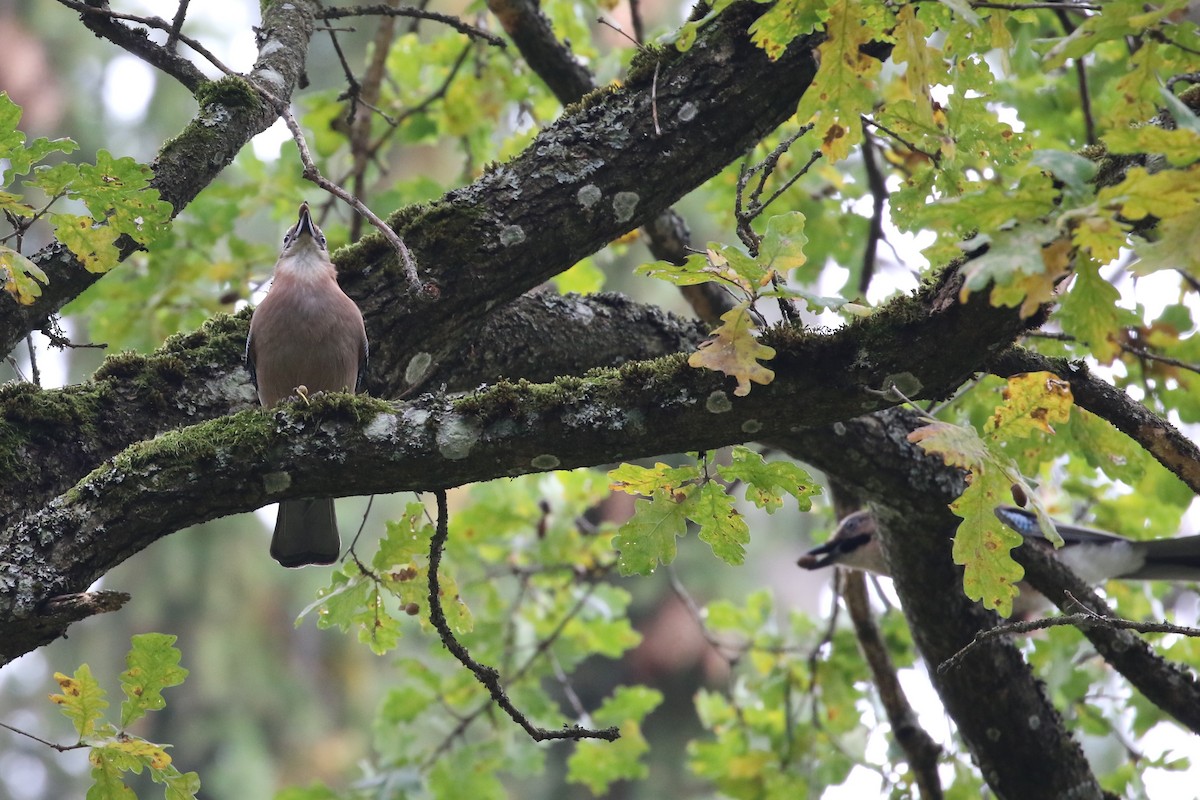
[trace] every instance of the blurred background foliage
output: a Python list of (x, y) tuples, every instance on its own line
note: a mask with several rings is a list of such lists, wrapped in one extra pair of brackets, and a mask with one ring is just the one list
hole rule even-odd
[[(887, 741), (883, 717), (849, 626), (831, 610), (828, 575), (800, 574), (793, 560), (834, 520), (825, 504), (804, 515), (789, 501), (775, 514), (738, 502), (753, 532), (744, 567), (722, 565), (694, 535), (681, 541), (677, 562), (644, 578), (618, 578), (610, 538), (634, 501), (610, 492), (604, 472), (584, 471), (499, 481), (453, 491), (446, 567), (471, 615), (457, 620), (475, 657), (500, 667), (513, 700), (538, 724), (621, 725), (619, 743), (536, 745), (487, 702), (486, 692), (448, 656), (424, 619), (393, 605), (387, 643), (353, 609), (300, 612), (321, 596), (363, 576), (353, 561), (334, 570), (282, 571), (267, 555), (269, 512), (218, 520), (169, 537), (105, 576), (102, 584), (134, 595), (124, 611), (92, 619), (0, 673), (0, 720), (51, 741), (68, 742), (71, 730), (46, 701), (53, 671), (71, 672), (83, 661), (112, 693), (133, 633), (175, 633), (190, 677), (136, 733), (169, 744), (180, 770), (199, 772), (204, 798), (442, 797), (612, 798), (906, 796), (911, 787)], [(275, 129), (248, 147), (147, 252), (135, 255), (69, 307), (63, 325), (73, 340), (144, 351), (250, 301), (268, 278), (282, 236), (301, 197), (317, 205), (332, 250), (359, 235), (355, 222), (301, 179), (294, 145)], [(472, 181), (486, 165), (517, 154), (562, 108), (512, 48), (496, 50), (434, 23), (400, 19), (387, 49), (376, 114), (361, 108), (373, 152), (358, 190), (380, 216)], [(81, 145), (74, 158), (91, 162), (101, 148), (145, 162), (192, 116), (195, 101), (179, 86), (94, 36), (57, 3), (0, 0), (0, 85), (24, 110), (22, 128), (31, 136), (69, 136)], [(860, 286), (872, 202), (861, 152), (835, 165), (821, 161), (780, 198), (772, 211), (805, 213), (808, 262), (792, 279), (820, 294), (873, 303), (915, 287), (931, 237), (889, 231), (869, 287)], [(1145, 794), (1145, 775), (1184, 769), (1172, 752), (1185, 748), (1159, 713), (1112, 676), (1073, 632), (1060, 629), (1022, 643), (1065, 715), (1078, 720), (1106, 787), (1129, 796)], [(1027, 466), (1056, 512), (1136, 537), (1194, 531), (1190, 492), (1141, 451), (1113, 440), (1126, 456), (1118, 465), (1067, 457), (1094, 430), (1077, 414), (1068, 435), (1048, 439)], [(963, 129), (995, 125), (996, 103), (1030, 124), (1022, 148), (1078, 148), (1084, 123), (1070, 75), (1047, 73), (1030, 42), (1057, 32), (1052, 15), (1023, 11), (990, 34), (1012, 36), (1007, 77), (957, 121)], [(348, 133), (343, 71), (328, 35), (317, 33), (308, 57), (309, 87), (295, 98), (300, 118), (324, 172), (340, 182), (355, 171)], [(602, 84), (621, 78), (636, 47), (597, 16), (633, 30), (626, 3), (550, 0), (541, 7)], [(0, 796), (23, 800), (82, 796), (88, 784), (85, 754), (60, 753), (5, 732), (0, 745)], [(876, 596), (885, 638), (926, 723), (949, 751), (943, 770), (951, 798), (979, 796), (980, 778), (953, 739), (915, 659), (903, 617), (883, 586)], [(691, 311), (671, 286), (632, 274), (649, 256), (635, 233), (585, 260), (555, 280), (558, 291), (620, 290), (685, 314)], [(410, 496), (339, 500), (343, 531), (363, 528), (356, 552), (365, 563), (406, 536), (428, 537), (426, 511)], [(1195, 302), (1153, 283), (1154, 311), (1140, 305), (1134, 275), (1112, 275), (1140, 329), (1172, 356), (1196, 364)], [(186, 29), (237, 70), (253, 61), (256, 3), (194, 4)], [(1123, 356), (1111, 373), (1115, 381), (1183, 422), (1199, 422), (1197, 392), (1159, 362)], [(732, 198), (740, 164), (735, 164), (679, 204), (695, 243), (733, 240)], [(1113, 585), (1108, 594), (1124, 615), (1196, 621), (1197, 595), (1189, 587)], [(1003, 382), (984, 378), (944, 411), (945, 418), (981, 427), (1000, 401)], [(339, 43), (356, 75), (376, 58), (376, 18), (340, 24)], [(86, 381), (103, 354), (79, 348), (41, 359), (44, 382)], [(1100, 50), (1090, 72), (1100, 115), (1127, 67), (1117, 46)], [(690, 12), (686, 2), (640, 3), (648, 39), (675, 30)], [(480, 3), (430, 6), (497, 30)], [(121, 9), (171, 18), (175, 2), (129, 0)], [(1200, 665), (1195, 639), (1168, 641), (1169, 657)], [(896, 148), (880, 154), (900, 174), (914, 153)], [(779, 175), (791, 175), (806, 162), (800, 150), (781, 157)], [(1078, 355), (1069, 343), (1046, 339), (1043, 352)], [(28, 378), (29, 361), (16, 359), (4, 378)], [(47, 233), (34, 228), (24, 242), (26, 253), (45, 243)], [(760, 161), (780, 140), (773, 135), (746, 159)], [(839, 325), (837, 314), (808, 317), (814, 325)], [(424, 584), (424, 555), (415, 554), (416, 584)], [(157, 796), (146, 780), (136, 785), (140, 796)]]

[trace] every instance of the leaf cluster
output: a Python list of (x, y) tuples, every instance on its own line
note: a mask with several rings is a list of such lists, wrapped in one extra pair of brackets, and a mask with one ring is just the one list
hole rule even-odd
[(129, 733), (127, 729), (151, 711), (162, 710), (166, 705), (161, 690), (182, 684), (189, 671), (179, 666), (181, 652), (173, 646), (177, 637), (158, 633), (134, 635), (126, 659), (127, 669), (119, 676), (125, 699), (122, 703), (119, 725), (105, 721), (105, 710), (110, 706), (105, 692), (86, 664), (81, 665), (72, 676), (54, 673), (62, 693), (50, 695), (50, 699), (75, 726), (80, 746), (88, 746), (92, 783), (87, 798), (97, 800), (116, 800), (135, 796), (125, 782), (126, 773), (140, 774), (146, 769), (155, 782), (163, 785), (166, 800), (183, 800), (196, 797), (201, 784), (195, 772), (181, 773), (166, 750), (168, 746), (156, 744)]
[[(171, 216), (171, 205), (159, 199), (158, 190), (149, 187), (151, 175), (149, 168), (127, 157), (115, 158), (105, 150), (98, 151), (95, 164), (76, 164), (64, 161), (53, 165), (38, 163), (55, 153), (71, 153), (79, 146), (70, 139), (49, 140), (43, 137), (27, 144), (25, 135), (17, 129), (22, 111), (5, 93), (0, 93), (0, 161), (8, 163), (0, 189), (11, 186), (14, 178), (34, 172), (23, 184), (48, 198), (39, 208), (20, 195), (7, 191), (0, 191), (0, 206), (13, 230), (0, 241), (22, 236), (30, 224), (41, 218), (52, 226), (55, 238), (69, 249), (89, 271), (103, 273), (117, 265), (119, 258), (118, 239), (123, 235), (139, 245), (146, 246), (162, 235)], [(0, 269), (4, 270), (5, 290), (20, 303), (31, 304), (41, 293), (41, 285), (47, 281), (45, 273), (17, 250), (0, 243)], [(63, 198), (80, 202), (89, 215), (52, 210), (54, 203)]]

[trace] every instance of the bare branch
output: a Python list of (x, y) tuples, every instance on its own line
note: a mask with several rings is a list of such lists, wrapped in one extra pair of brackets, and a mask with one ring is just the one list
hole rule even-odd
[(91, 747), (91, 745), (83, 743), (78, 743), (71, 745), (61, 745), (44, 739), (20, 729), (2, 722), (0, 722), (1, 727), (51, 748), (59, 752), (66, 752), (78, 749)]
[(1135, 356), (1140, 359), (1154, 361), (1183, 369), (1191, 372), (1200, 373), (1200, 364), (1190, 363), (1174, 358), (1154, 353), (1142, 348), (1123, 342), (1119, 343), (1121, 350)]
[(938, 764), (943, 750), (921, 725), (901, 686), (893, 663), (872, 614), (866, 588), (865, 573), (855, 570), (843, 570), (843, 594), (860, 646), (870, 668), (896, 742), (903, 749), (924, 800), (937, 800), (944, 796), (938, 772)]
[(567, 45), (556, 38), (548, 19), (534, 0), (488, 0), (488, 7), (499, 20), (505, 31), (512, 39), (524, 59), (564, 106), (576, 101), (596, 87), (595, 81), (589, 69), (578, 60)]
[[(194, 94), (207, 79), (190, 61), (172, 52), (173, 38), (182, 41), (226, 75), (235, 74), (201, 43), (177, 30), (176, 26), (158, 17), (146, 17), (114, 11), (110, 9), (92, 6), (78, 0), (58, 0), (59, 3), (80, 13), (83, 23), (96, 34), (109, 40), (155, 67), (177, 79)], [(117, 23), (118, 20), (131, 22), (167, 32), (170, 38), (166, 47), (152, 43), (144, 31), (139, 31)]]
[(386, 5), (376, 5), (372, 6), (342, 7), (325, 8), (315, 15), (320, 19), (338, 19), (356, 16), (379, 16), (402, 17), (430, 20), (442, 23), (473, 38), (481, 39), (493, 46), (504, 48), (507, 44), (500, 37), (469, 24), (454, 16), (415, 8), (396, 8)]
[[(765, 201), (760, 200), (766, 182), (778, 165), (779, 161), (795, 142), (813, 128), (813, 124), (807, 124), (785, 139), (761, 162), (749, 167), (743, 167), (738, 180), (735, 201), (735, 216), (737, 220), (737, 234), (752, 256), (757, 256), (761, 238), (753, 231), (751, 224), (764, 210), (806, 173), (821, 155), (820, 150), (814, 150), (807, 163), (790, 178)], [(758, 174), (758, 182), (747, 199), (743, 195), (751, 178)]]
[(923, 155), (936, 165), (940, 162), (941, 153), (936, 152), (927, 151), (917, 147), (898, 133), (884, 125), (869, 117), (862, 115), (862, 119), (866, 124), (884, 132), (911, 151)]
[(867, 179), (867, 184), (873, 200), (872, 211), (858, 284), (858, 292), (865, 297), (875, 270), (879, 242), (883, 239), (883, 217), (888, 194), (885, 180), (877, 159), (877, 144), (867, 129), (869, 124), (865, 117), (861, 120), (864, 138), (862, 147), (863, 161)]
[[(1194, 732), (1200, 733), (1200, 682), (1190, 669), (1170, 662), (1154, 652), (1147, 642), (1134, 634), (1134, 624), (1107, 624), (1118, 619), (1104, 601), (1060, 561), (1043, 548), (1023, 547), (1014, 551), (1014, 557), (1026, 570), (1025, 580), (1067, 614), (1083, 609), (1087, 619), (1079, 628), (1104, 659), (1150, 701)], [(1192, 635), (1172, 625), (1170, 632)]]
[(984, 8), (1015, 11), (1040, 9), (1058, 11), (1062, 10), (1075, 11), (1100, 11), (1102, 7), (1095, 4), (1076, 2), (1065, 2), (1061, 3), (1051, 2), (1005, 3), (977, 0), (969, 4), (974, 8)]
[(979, 645), (991, 639), (1063, 626), (1073, 626), (1081, 629), (1100, 627), (1112, 630), (1131, 630), (1141, 633), (1162, 633), (1177, 634), (1190, 637), (1200, 637), (1200, 629), (1160, 622), (1140, 622), (1095, 613), (1085, 608), (1084, 612), (1062, 616), (1049, 617), (1035, 620), (1024, 620), (1004, 624), (977, 633), (975, 639), (937, 667), (939, 673), (958, 667), (970, 652)]
[(171, 28), (165, 48), (169, 50), (174, 50), (182, 29), (186, 16), (190, 0), (179, 0), (175, 16), (172, 21)]
[(428, 289), (422, 285), (418, 276), (415, 262), (409, 250), (403, 241), (389, 225), (380, 218), (356, 196), (322, 175), (315, 164), (303, 133), (291, 110), (285, 108), (282, 116), (297, 145), (302, 163), (304, 167), (303, 177), (325, 190), (341, 199), (369, 221), (381, 234), (397, 253), (403, 267), (405, 276), (412, 293), (418, 297), (433, 294), (432, 287)]
[(496, 670), (475, 660), (457, 639), (450, 628), (441, 605), (441, 595), (438, 574), (443, 547), (448, 536), (448, 509), (445, 489), (435, 490), (438, 511), (437, 528), (430, 544), (428, 575), (430, 621), (438, 632), (444, 645), (460, 662), (474, 673), (476, 677), (488, 690), (495, 702), (536, 741), (560, 739), (598, 739), (613, 741), (619, 738), (619, 730), (615, 727), (598, 730), (587, 729), (579, 726), (571, 726), (558, 730), (550, 730), (533, 725), (512, 703), (499, 683), (499, 676)]

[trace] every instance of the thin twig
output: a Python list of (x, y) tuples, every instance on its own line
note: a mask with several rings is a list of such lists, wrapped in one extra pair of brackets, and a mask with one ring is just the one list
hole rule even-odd
[[(363, 514), (359, 527), (345, 553), (340, 560), (344, 560), (348, 554), (349, 555), (355, 551), (355, 547), (365, 528), (370, 512), (371, 512), (375, 495), (373, 494), (368, 497), (368, 502)], [(354, 561), (358, 561), (356, 555)]]
[(834, 579), (832, 583), (833, 593), (831, 604), (831, 609), (822, 638), (811, 648), (807, 662), (809, 673), (811, 677), (808, 689), (808, 693), (815, 695), (815, 691), (818, 685), (819, 664), (821, 651), (826, 645), (832, 645), (833, 639), (837, 629), (841, 609), (839, 599), (842, 594), (842, 583), (847, 571), (838, 569), (834, 571)]
[(11, 355), (5, 356), (5, 361), (17, 376), (20, 381), (27, 382), (24, 374), (19, 365), (17, 359)]
[(349, 98), (350, 102), (350, 107), (347, 117), (347, 122), (353, 124), (356, 118), (361, 86), (355, 77), (333, 28), (328, 29), (331, 43), (339, 60), (348, 88), (337, 99)]
[(0, 722), (0, 726), (17, 734), (28, 738), (53, 749), (59, 752), (64, 752), (89, 747), (92, 746), (81, 742), (73, 745), (61, 745), (46, 740), (25, 731), (2, 722)]
[[(420, 18), (414, 16), (410, 21), (407, 32), (410, 33), (415, 33), (418, 31), (421, 20)], [(422, 11), (426, 10), (432, 0), (419, 0), (419, 1), (415, 8)]]
[(752, 644), (748, 641), (737, 644), (725, 642), (708, 628), (704, 621), (703, 615), (699, 607), (683, 585), (674, 569), (673, 565), (667, 565), (666, 570), (671, 589), (682, 603), (698, 627), (702, 636), (717, 656), (728, 663), (731, 667), (735, 666)]
[(107, 349), (108, 343), (75, 343), (63, 336), (56, 325), (54, 330), (47, 326), (40, 331), (48, 340), (50, 345), (55, 347), (60, 350), (67, 349)]
[(656, 136), (662, 136), (662, 131), (659, 122), (657, 100), (657, 90), (661, 60), (656, 60), (651, 91), (651, 96), (652, 118)]
[[(1095, 144), (1097, 140), (1096, 125), (1092, 111), (1089, 87), (1084, 59), (1075, 59), (1075, 69), (1085, 127), (1085, 136), (1087, 144)], [(1055, 14), (1063, 28), (1065, 36), (1071, 36), (1078, 27), (1071, 18), (1064, 7), (1055, 8)]]
[[(360, 100), (370, 108), (378, 100), (386, 68), (386, 62), (394, 37), (396, 17), (386, 15), (380, 22), (375, 35), (371, 51), (372, 56), (366, 70), (362, 84), (351, 94), (351, 110), (348, 119), (350, 125), (349, 142), (353, 163), (352, 170), (354, 195), (364, 197), (366, 189), (365, 175), (370, 156), (369, 149), (371, 130), (371, 119), (369, 115), (355, 119), (356, 102)], [(350, 238), (356, 241), (361, 235), (362, 217), (356, 215), (351, 221)], [(398, 0), (391, 0), (389, 7), (396, 7)]]
[(1050, 628), (1070, 625), (1080, 628), (1098, 627), (1113, 629), (1127, 629), (1142, 633), (1163, 633), (1176, 634), (1194, 638), (1200, 637), (1200, 629), (1160, 622), (1138, 622), (1115, 617), (1104, 617), (1086, 609), (1083, 613), (1052, 617), (1028, 621), (1018, 621), (997, 626), (977, 633), (972, 641), (937, 667), (938, 674), (943, 674), (952, 668), (957, 667), (972, 650), (987, 641), (1013, 634), (1022, 634)]
[(870, 669), (895, 740), (905, 753), (923, 800), (940, 800), (944, 795), (938, 771), (938, 764), (943, 752), (941, 747), (920, 724), (918, 717), (906, 696), (881, 633), (871, 613), (864, 575), (861, 571), (845, 570), (843, 594), (859, 644)]
[(1095, 120), (1093, 114), (1085, 63), (1085, 59), (1075, 59), (1075, 67), (1080, 97), (1080, 103), (1084, 118), (1086, 143), (1093, 146), (1098, 140)]
[(800, 169), (771, 195), (767, 200), (762, 202), (758, 209), (760, 213), (772, 204), (789, 189), (798, 179), (806, 174), (816, 161), (823, 157), (823, 153), (819, 150), (814, 150), (809, 159)]
[(1127, 343), (1120, 343), (1119, 348), (1139, 358), (1158, 362), (1190, 371), (1200, 373), (1200, 365), (1189, 363), (1171, 357), (1160, 355)]
[[(597, 580), (605, 574), (615, 565), (615, 561), (600, 565), (590, 574), (592, 581), (573, 606), (562, 618), (552, 631), (540, 641), (537, 646), (524, 663), (507, 681), (510, 686), (515, 685), (527, 675), (540, 657), (547, 652), (552, 645), (560, 636), (570, 622), (582, 611), (595, 589)], [(481, 715), (493, 707), (489, 699), (470, 713), (458, 717), (459, 721), (451, 732), (444, 737), (442, 741), (425, 760), (424, 766), (428, 767), (437, 761), (455, 739), (464, 734), (467, 728)]]
[(863, 133), (862, 153), (868, 188), (873, 200), (872, 214), (858, 284), (858, 293), (865, 297), (875, 269), (879, 242), (883, 237), (883, 218), (885, 206), (888, 196), (887, 187), (876, 156), (876, 145), (869, 130), (865, 117), (861, 122)]
[(561, 688), (570, 706), (577, 716), (582, 719), (588, 716), (581, 700), (571, 684), (569, 678), (555, 654), (551, 653), (547, 655), (555, 678)]
[(179, 0), (176, 13), (173, 19), (167, 41), (164, 46), (167, 50), (174, 50), (184, 23), (190, 0)]
[(406, 279), (412, 292), (419, 296), (427, 293), (425, 288), (421, 285), (413, 258), (407, 247), (395, 231), (354, 195), (322, 175), (314, 163), (305, 138), (294, 115), (289, 108), (284, 108), (282, 116), (296, 142), (304, 169), (303, 177), (341, 199), (370, 221), (399, 255)]
[[(753, 230), (751, 223), (772, 203), (806, 173), (821, 155), (819, 150), (814, 151), (808, 162), (764, 202), (759, 201), (767, 180), (773, 173), (782, 157), (799, 138), (814, 128), (811, 123), (803, 126), (792, 135), (783, 140), (762, 162), (749, 167), (743, 166), (736, 186), (735, 203), (735, 217), (737, 221), (737, 235), (746, 246), (751, 256), (756, 257), (762, 240)], [(756, 175), (760, 177), (747, 199), (744, 195), (750, 179)]]
[(1089, 11), (1102, 11), (1102, 6), (1094, 4), (1070, 2), (1066, 3), (1044, 2), (1016, 3), (1003, 3), (978, 0), (969, 4), (973, 8), (983, 8), (1016, 11), (1042, 9), (1046, 10)]
[[(173, 29), (172, 24), (158, 17), (146, 17), (114, 11), (110, 9), (91, 6), (77, 0), (58, 0), (59, 3), (85, 15), (101, 17), (111, 20), (118, 20), (136, 23), (152, 28), (162, 30), (170, 34)], [(236, 74), (196, 39), (177, 31), (176, 38), (188, 46), (224, 74), (231, 75)], [(154, 44), (153, 50), (159, 51), (175, 60), (178, 56)], [(147, 50), (143, 52), (130, 51), (149, 60), (152, 51)], [(183, 76), (172, 72), (173, 76), (188, 85)], [(195, 89), (190, 84), (188, 89)]]
[(640, 44), (645, 41), (645, 37), (644, 22), (642, 18), (639, 0), (629, 0), (629, 7), (631, 22), (633, 27), (635, 40)]
[(1022, 338), (1039, 338), (1054, 341), (1073, 342), (1077, 339), (1072, 335), (1061, 332), (1038, 330), (1023, 332)]
[(937, 152), (929, 152), (918, 147), (906, 139), (901, 135), (873, 119), (865, 115), (861, 115), (862, 120), (867, 124), (887, 134), (911, 151), (923, 155), (927, 158), (935, 165), (939, 164), (941, 155)]
[(8, 210), (4, 212), (9, 223), (13, 228), (12, 232), (0, 238), (0, 243), (5, 242), (12, 238), (17, 237), (17, 249), (19, 253), (21, 246), (21, 239), (30, 227), (43, 216), (48, 213), (51, 206), (60, 199), (65, 196), (66, 192), (62, 191), (49, 198), (43, 207), (28, 217), (19, 217)]
[(450, 628), (441, 605), (441, 593), (438, 576), (443, 548), (448, 535), (448, 507), (445, 489), (435, 490), (438, 514), (437, 528), (431, 540), (428, 567), (428, 595), (430, 622), (438, 632), (443, 644), (457, 660), (469, 669), (489, 692), (494, 702), (498, 705), (536, 741), (563, 739), (577, 740), (590, 738), (614, 741), (619, 737), (619, 729), (615, 727), (598, 730), (588, 729), (577, 726), (567, 726), (560, 730), (550, 730), (533, 725), (512, 703), (499, 683), (499, 676), (496, 670), (475, 660), (457, 639)]
[(40, 371), (37, 364), (36, 349), (33, 342), (33, 336), (30, 334), (25, 337), (27, 346), (27, 349), (31, 371), (32, 383), (41, 389)]
[[(656, 136), (661, 136), (662, 132), (659, 122), (657, 100), (657, 89), (661, 59), (656, 58), (651, 90), (651, 101), (652, 119)], [(608, 27), (627, 39), (640, 51), (644, 53), (648, 52), (647, 48), (640, 42), (640, 36), (636, 38), (628, 34), (618, 25), (602, 17), (597, 17), (596, 22)]]
[[(383, 147), (404, 121), (413, 116), (424, 111), (435, 102), (443, 98), (451, 84), (464, 64), (473, 47), (469, 42), (460, 53), (440, 86), (430, 95), (417, 104), (405, 110), (394, 118), (383, 115), (389, 123), (389, 127), (370, 145), (368, 152), (368, 160), (374, 161)], [(348, 180), (354, 175), (352, 167), (344, 176), (341, 182)]]
[(1193, 276), (1183, 269), (1175, 270), (1194, 292), (1200, 292), (1200, 278)]
[(615, 560), (593, 575), (585, 591), (581, 593), (574, 604), (560, 620), (553, 630), (539, 642), (525, 662), (513, 675), (509, 680), (510, 684), (523, 679), (529, 672), (538, 658), (548, 652), (553, 643), (559, 638), (566, 627), (583, 609), (590, 600), (597, 586), (597, 580), (605, 574), (615, 564)]
[(505, 48), (507, 43), (498, 36), (469, 24), (454, 16), (415, 8), (394, 8), (384, 5), (329, 8), (319, 11), (315, 16), (320, 19), (337, 19), (355, 16), (381, 16), (404, 17), (429, 20), (443, 23), (473, 38), (481, 39), (494, 46)]
[[(408, 248), (396, 233), (360, 200), (354, 195), (322, 175), (314, 163), (304, 135), (287, 104), (256, 82), (251, 81), (251, 85), (272, 104), (283, 119), (296, 142), (304, 169), (303, 176), (318, 186), (341, 199), (373, 224), (398, 254), (410, 289), (418, 296), (433, 294), (432, 288), (428, 291), (421, 285), (414, 260)], [(167, 23), (157, 17), (145, 18), (91, 7), (75, 0), (57, 0), (62, 4), (86, 14), (98, 14), (107, 18), (131, 21), (168, 31), (172, 30)], [(236, 74), (194, 39), (180, 33), (178, 39), (206, 58), (225, 75)], [(344, 14), (330, 13), (329, 18), (359, 15), (367, 12), (362, 8), (349, 10)], [(337, 8), (328, 12), (338, 12)]]

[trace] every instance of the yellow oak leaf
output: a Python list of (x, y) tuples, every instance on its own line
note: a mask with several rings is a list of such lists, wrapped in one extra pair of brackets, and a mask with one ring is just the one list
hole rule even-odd
[(703, 343), (688, 359), (689, 365), (696, 368), (705, 368), (724, 373), (737, 379), (738, 385), (733, 394), (745, 397), (750, 391), (752, 381), (764, 385), (769, 384), (774, 378), (774, 372), (758, 363), (759, 360), (768, 360), (775, 356), (775, 349), (759, 343), (754, 334), (754, 323), (750, 313), (750, 302), (743, 302), (721, 316), (723, 323), (713, 333), (713, 338)]
[(1070, 384), (1050, 372), (1034, 372), (1015, 375), (1008, 379), (1008, 385), (1004, 392), (1004, 403), (996, 407), (992, 416), (985, 425), (985, 434), (1010, 438), (1025, 437), (1037, 432), (1052, 434), (1056, 431), (1053, 426), (1068, 422), (1073, 400)]

